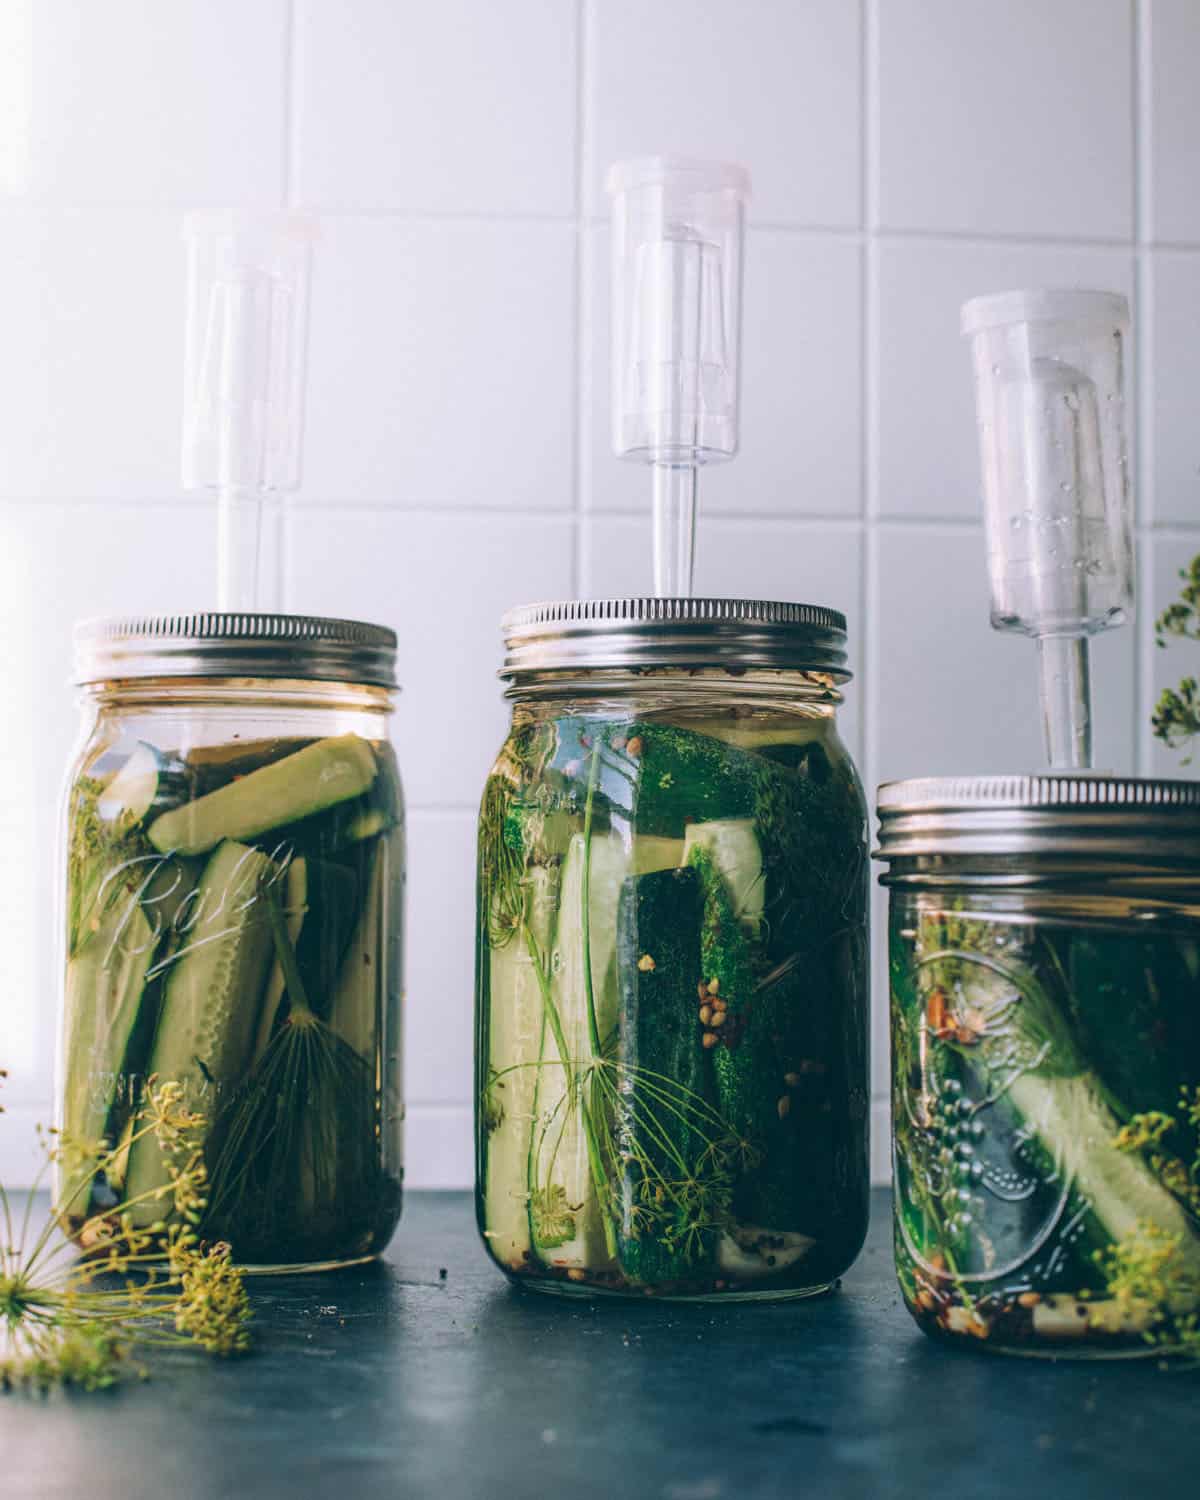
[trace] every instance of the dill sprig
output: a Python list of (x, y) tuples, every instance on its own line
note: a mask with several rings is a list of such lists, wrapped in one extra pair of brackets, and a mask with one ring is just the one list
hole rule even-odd
[(521, 1069), (557, 1069), (571, 1076), (561, 1096), (534, 1134), (531, 1163), (542, 1161), (545, 1180), (530, 1178), (530, 1215), (538, 1244), (548, 1248), (568, 1241), (575, 1234), (575, 1211), (561, 1185), (548, 1179), (560, 1142), (577, 1112), (588, 1136), (594, 1190), (608, 1234), (623, 1220), (631, 1239), (651, 1235), (684, 1260), (701, 1259), (707, 1234), (730, 1226), (733, 1189), (738, 1176), (758, 1165), (759, 1153), (750, 1141), (739, 1136), (719, 1112), (700, 1095), (667, 1076), (609, 1056), (552, 1061), (516, 1064), (491, 1074), (491, 1087), (502, 1086), (504, 1077)]
[(260, 1059), (216, 1118), (209, 1154), (212, 1165), (212, 1182), (206, 1224), (217, 1231), (236, 1235), (240, 1252), (268, 1258), (271, 1246), (290, 1239), (297, 1242), (338, 1211), (338, 1204), (371, 1202), (379, 1192), (372, 1096), (366, 1061), (321, 1018), (310, 1001), (287, 926), (278, 890), (272, 886), (262, 892), (276, 957), (284, 974), (289, 1011)]
[[(1108, 1294), (1134, 1326), (1143, 1326), (1146, 1342), (1166, 1353), (1181, 1355), (1200, 1364), (1200, 1277), (1194, 1256), (1187, 1253), (1182, 1237), (1149, 1220), (1140, 1220), (1134, 1229), (1118, 1243), (1096, 1252), (1094, 1257), (1106, 1283)], [(1113, 1146), (1126, 1153), (1143, 1152), (1153, 1172), (1196, 1222), (1200, 1219), (1200, 1086), (1182, 1088), (1176, 1112), (1151, 1111), (1133, 1115), (1113, 1138)], [(1190, 1162), (1166, 1149), (1163, 1142), (1191, 1132), (1193, 1157)]]
[(156, 853), (146, 838), (140, 822), (126, 809), (110, 820), (102, 816), (99, 803), (107, 783), (97, 777), (81, 776), (73, 787), (70, 811), (67, 870), (68, 898), (68, 955), (74, 954), (98, 924), (101, 913), (95, 909), (102, 898), (105, 906), (122, 886), (122, 871), (130, 889), (135, 889), (146, 876), (139, 863), (144, 856)]
[[(1152, 716), (1153, 734), (1171, 750), (1188, 749), (1200, 734), (1200, 687), (1195, 676), (1189, 675), (1182, 680), (1177, 689), (1165, 688), (1161, 694)], [(1156, 644), (1164, 649), (1172, 638), (1200, 641), (1200, 554), (1179, 575), (1184, 584), (1179, 599), (1168, 606), (1155, 622)], [(1190, 765), (1190, 753), (1181, 763)]]
[(1184, 1252), (1182, 1236), (1170, 1233), (1154, 1222), (1143, 1220), (1117, 1244), (1097, 1252), (1095, 1258), (1104, 1277), (1108, 1296), (1114, 1301), (1123, 1319), (1135, 1327), (1145, 1325), (1143, 1335), (1147, 1343), (1165, 1354), (1178, 1355), (1200, 1365), (1200, 1276)]
[[(112, 1385), (128, 1368), (144, 1374), (134, 1356), (155, 1347), (197, 1347), (223, 1357), (248, 1349), (250, 1309), (240, 1272), (231, 1264), (228, 1244), (202, 1244), (196, 1230), (206, 1207), (206, 1175), (199, 1140), (204, 1121), (185, 1107), (181, 1085), (150, 1080), (142, 1107), (134, 1117), (131, 1141), (153, 1135), (166, 1161), (167, 1182), (83, 1219), (74, 1234), (85, 1255), (80, 1257), (62, 1229), (80, 1203), (86, 1203), (97, 1172), (110, 1173), (122, 1152), (104, 1140), (84, 1141), (53, 1131), (40, 1132), (44, 1160), (20, 1214), (14, 1198), (0, 1184), (0, 1390), (68, 1385), (91, 1391)], [(34, 1197), (52, 1168), (59, 1179), (56, 1212), (36, 1231), (32, 1228)], [(162, 1217), (142, 1228), (134, 1224), (150, 1203), (162, 1203)]]
[(732, 1195), (738, 1176), (758, 1165), (759, 1151), (749, 1140), (740, 1136), (720, 1112), (698, 1094), (666, 1075), (617, 1060), (603, 1062), (596, 1074), (598, 1089), (609, 1105), (603, 1117), (613, 1121), (609, 1147), (629, 1189), (625, 1207), (632, 1239), (650, 1233), (671, 1253), (686, 1263), (701, 1261), (712, 1235), (732, 1225)]

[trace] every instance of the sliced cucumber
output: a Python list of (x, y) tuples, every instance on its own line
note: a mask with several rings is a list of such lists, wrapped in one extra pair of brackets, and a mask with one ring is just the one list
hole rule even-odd
[(689, 721), (683, 726), (693, 732), (745, 749), (758, 750), (771, 747), (799, 745), (821, 738), (828, 732), (826, 720), (817, 718), (806, 720), (798, 718), (795, 723), (782, 727), (770, 727), (750, 721), (718, 720)]
[(71, 1138), (92, 1141), (105, 1135), (120, 1080), (126, 1069), (126, 1050), (137, 1019), (147, 973), (154, 950), (154, 934), (138, 902), (109, 904), (88, 940), (68, 962), (66, 972), (66, 1048), (68, 1061), (62, 1128)]
[(355, 734), (318, 741), (289, 756), (261, 768), (202, 797), (160, 815), (147, 830), (151, 843), (161, 851), (198, 855), (214, 848), (221, 840), (245, 840), (305, 818), (341, 802), (363, 795), (376, 778), (378, 765), (370, 743)]
[(681, 839), (638, 834), (633, 840), (630, 874), (638, 875), (673, 868), (685, 862), (685, 841)]
[(690, 864), (693, 850), (704, 849), (710, 856), (714, 867), (724, 881), (735, 917), (750, 933), (757, 934), (763, 917), (765, 891), (762, 852), (753, 819), (711, 820), (690, 825), (685, 834), (683, 855), (679, 863)]
[(396, 818), (381, 808), (367, 808), (353, 815), (346, 823), (345, 834), (345, 844), (365, 841), (388, 831), (396, 825)]
[(564, 864), (551, 996), (560, 1021), (567, 1053), (566, 1067), (551, 1029), (545, 1038), (545, 1067), (540, 1069), (534, 1115), (538, 1116), (534, 1188), (559, 1228), (550, 1234), (534, 1229), (535, 1248), (543, 1260), (556, 1266), (602, 1270), (612, 1265), (594, 1185), (582, 1108), (567, 1097), (567, 1076), (590, 1064), (594, 1051), (584, 967), (583, 902), (585, 863), (587, 859), (590, 897), (588, 905), (591, 985), (597, 1032), (602, 1044), (616, 1026), (620, 1008), (616, 974), (616, 917), (619, 893), (628, 868), (628, 856), (619, 835), (594, 833), (588, 843), (580, 834), (572, 838)]
[(1061, 1172), (1063, 1181), (1074, 1184), (1109, 1239), (1116, 1244), (1135, 1233), (1140, 1222), (1147, 1221), (1179, 1239), (1179, 1258), (1193, 1276), (1200, 1277), (1200, 1236), (1177, 1199), (1163, 1185), (1140, 1154), (1121, 1151), (1111, 1144), (1120, 1126), (1108, 1105), (1100, 1098), (1090, 1075), (1048, 1076), (1033, 1072), (1018, 1074), (1009, 1085), (1008, 1096), (1023, 1119), (1025, 1127), (1035, 1133)]
[(357, 926), (339, 972), (330, 1013), (330, 1025), (357, 1053), (373, 1066), (377, 1053), (384, 1005), (390, 937), (391, 851), (385, 843), (375, 849), (365, 884), (365, 894)]
[(294, 944), (296, 959), (308, 1003), (320, 1018), (328, 1019), (344, 961), (353, 941), (366, 891), (369, 864), (361, 858), (348, 862), (311, 856), (305, 859), (306, 917)]
[(365, 794), (338, 803), (315, 814), (289, 824), (279, 831), (286, 848), (276, 849), (270, 831), (257, 840), (277, 859), (288, 849), (324, 857), (330, 857), (388, 833), (402, 823), (403, 806), (389, 777), (377, 777)]
[[(288, 938), (294, 950), (304, 922), (308, 888), (306, 859), (297, 856), (290, 862), (285, 876), (284, 897), (284, 913)], [(272, 962), (265, 990), (254, 1050), (254, 1058), (256, 1062), (265, 1052), (273, 1034), (286, 984), (282, 967), (276, 957)]]
[[(1034, 1306), (1032, 1316), (1034, 1334), (1038, 1337), (1068, 1342), (1085, 1338), (1092, 1334), (1104, 1336), (1127, 1336), (1145, 1333), (1153, 1324), (1159, 1311), (1154, 1304), (1135, 1300), (1098, 1299), (1082, 1301), (1074, 1294), (1057, 1293), (1045, 1296)], [(962, 1312), (960, 1308), (951, 1308), (952, 1313)]]
[[(541, 984), (520, 932), (502, 947), (492, 949), (489, 954), (491, 1006), (489, 1021), (486, 1090), (483, 1103), (486, 1134), (484, 1174), (485, 1232), (492, 1253), (503, 1266), (520, 1270), (531, 1247), (529, 1177), (530, 1153), (535, 1127), (535, 1105), (543, 1053), (546, 1017)], [(549, 954), (560, 887), (560, 866), (531, 866), (526, 877), (525, 915), (539, 953)]]
[[(690, 845), (689, 866), (697, 872), (705, 895), (699, 956), (703, 977), (715, 999), (707, 1002), (710, 1011), (716, 1005), (721, 1025), (714, 1028), (711, 1052), (720, 1114), (741, 1138), (748, 1139), (759, 1153), (764, 1151), (772, 1123), (778, 1119), (777, 1101), (783, 1086), (770, 1017), (756, 995), (752, 942), (734, 907), (730, 881), (719, 865), (714, 850), (728, 857), (730, 839), (697, 840)], [(693, 1030), (703, 1026), (693, 1002)], [(759, 1222), (774, 1224), (770, 1218)]]
[[(156, 941), (176, 936), (176, 929), (181, 913), (192, 899), (202, 867), (197, 861), (184, 860), (174, 856), (156, 856), (154, 864), (138, 889), (137, 896)], [(160, 967), (164, 954), (156, 957), (156, 968)]]
[(962, 1058), (976, 1071), (989, 1094), (999, 1092), (1017, 1116), (1021, 1132), (1039, 1142), (1047, 1156), (1047, 1180), (1056, 1180), (1073, 1189), (1087, 1215), (1076, 1255), (1090, 1263), (1090, 1251), (1121, 1242), (1136, 1232), (1140, 1223), (1148, 1221), (1179, 1240), (1180, 1263), (1200, 1278), (1200, 1231), (1141, 1153), (1122, 1151), (1113, 1143), (1121, 1124), (1117, 1111), (1077, 1043), (1076, 1032), (1047, 990), (1031, 972), (1014, 962), (1010, 968), (982, 958), (968, 964), (965, 955), (957, 955), (959, 967), (954, 977), (955, 1002), (982, 1021), (980, 1040), (961, 1049)]
[(739, 1224), (722, 1234), (718, 1243), (717, 1262), (720, 1269), (729, 1275), (744, 1279), (778, 1275), (803, 1259), (817, 1242), (813, 1238), (797, 1232), (777, 1231), (753, 1225)]
[(632, 806), (639, 834), (671, 838), (684, 838), (688, 825), (697, 821), (748, 817), (754, 813), (756, 792), (765, 768), (760, 756), (702, 734), (664, 724), (633, 725), (626, 751), (635, 783)]
[[(188, 1106), (204, 1115), (208, 1131), (222, 1099), (249, 1067), (260, 1015), (262, 991), (271, 959), (272, 941), (261, 884), (278, 873), (272, 861), (261, 852), (233, 841), (224, 841), (206, 862), (197, 887), (196, 917), (170, 969), (147, 1070), (161, 1082), (176, 1081), (182, 1085)], [(168, 1172), (154, 1134), (146, 1133), (130, 1149), (127, 1194), (135, 1203), (135, 1222), (145, 1224), (169, 1215), (167, 1196), (142, 1197), (167, 1186)]]
[(158, 795), (160, 774), (160, 757), (153, 747), (140, 741), (122, 767), (118, 770), (99, 797), (97, 804), (99, 814), (105, 821), (114, 822), (123, 815), (131, 822), (140, 822), (152, 807)]

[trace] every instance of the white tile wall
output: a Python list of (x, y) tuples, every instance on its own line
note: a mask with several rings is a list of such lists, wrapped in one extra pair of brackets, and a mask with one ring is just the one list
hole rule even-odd
[(884, 0), (878, 6), (879, 139), (881, 224), (888, 229), (982, 234), (1128, 239), (1133, 228), (1132, 7), (1128, 0), (934, 0)]
[(329, 216), (321, 236), (319, 289), (312, 302), (309, 357), (311, 367), (303, 498), (454, 508), (569, 508), (572, 502), (573, 328), (574, 233), (568, 224)]
[[(212, 601), (211, 511), (178, 489), (183, 209), (195, 205), (309, 206), (322, 217), (313, 295), (305, 484), (285, 519), (286, 605), (387, 620), (400, 630), (403, 682), (396, 729), (413, 811), (408, 1046), (410, 1180), (458, 1184), (468, 1177), (473, 804), (505, 719), (494, 676), (499, 611), (530, 596), (643, 588), (649, 577), (645, 476), (608, 457), (606, 164), (626, 152), (734, 155), (755, 173), (747, 268), (743, 455), (702, 477), (699, 582), (706, 589), (821, 599), (846, 609), (857, 671), (844, 717), (868, 785), (893, 774), (1029, 764), (1038, 757), (1030, 645), (987, 629), (969, 362), (957, 329), (958, 303), (969, 294), (1024, 283), (1100, 285), (1132, 292), (1137, 316), (1140, 624), (1097, 646), (1099, 753), (1115, 769), (1169, 770), (1147, 727), (1160, 686), (1195, 667), (1181, 648), (1156, 653), (1149, 625), (1200, 541), (1200, 192), (1200, 7), (1192, 0), (703, 0), (172, 0), (7, 0), (0, 8), (0, 638), (8, 735), (0, 755), (0, 824), (11, 874), (0, 880), (0, 1062), (12, 1071), (0, 1134), (0, 1174), (24, 1171), (32, 1121), (48, 1112), (53, 1006), (49, 905), (56, 789), (73, 737), (67, 642), (70, 619), (97, 610), (186, 608)], [(876, 984), (875, 1169), (886, 1172), (886, 1046), (882, 984)]]
[(104, 0), (4, 0), (0, 97), (8, 93), (12, 190), (70, 202), (195, 205), (276, 205), (284, 194), (286, 103), (289, 81), (289, 0)]
[[(1149, 397), (1153, 423), (1154, 519), (1163, 524), (1200, 525), (1200, 252), (1164, 251), (1154, 252), (1146, 269), (1149, 288), (1147, 315)], [(1198, 157), (1196, 192), (1200, 197), (1200, 161)]]
[(576, 202), (578, 7), (562, 0), (505, 0), (502, 5), (470, 0), (297, 0), (295, 26), (295, 183), (300, 201), (324, 210), (400, 214), (510, 214), (571, 216)]
[(852, 227), (861, 223), (861, 7), (846, 0), (807, 0), (801, 5), (772, 0), (596, 0), (584, 6), (589, 24), (584, 57), (584, 189), (589, 212), (605, 213), (604, 177), (610, 162), (623, 157), (667, 153), (745, 161), (754, 167), (756, 217), (763, 223)]
[(163, 375), (181, 369), (183, 354), (183, 250), (178, 213), (142, 207), (114, 212), (99, 206), (49, 205), (0, 196), (0, 496), (7, 498), (151, 499), (179, 493), (179, 438), (183, 382)]
[(1200, 138), (1200, 90), (1196, 85), (1196, 57), (1200, 47), (1200, 7), (1192, 0), (1146, 0), (1144, 50), (1146, 55), (1148, 172), (1150, 192), (1150, 221), (1155, 239), (1164, 242), (1200, 243), (1200, 193), (1197, 188), (1197, 142)]

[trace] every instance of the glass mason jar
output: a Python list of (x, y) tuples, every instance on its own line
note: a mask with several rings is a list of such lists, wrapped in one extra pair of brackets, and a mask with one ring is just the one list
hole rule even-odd
[(834, 612), (802, 605), (702, 599), (637, 599), (531, 606), (504, 619), (512, 728), (485, 786), (479, 834), (476, 1057), (477, 1219), (488, 1251), (502, 1270), (524, 1284), (554, 1292), (732, 1299), (801, 1296), (824, 1290), (851, 1264), (865, 1238), (868, 1194), (868, 1008), (865, 807), (860, 782), (835, 724), (845, 672), (845, 619)]
[(908, 1308), (926, 1332), (1012, 1353), (1111, 1356), (1168, 1352), (1190, 1344), (1200, 1354), (1200, 783), (1196, 783), (1049, 775), (909, 781), (880, 789), (880, 858), (888, 862), (892, 1036), (895, 1241), (899, 1280)]
[(402, 1167), (401, 1025), (404, 810), (397, 764), (388, 737), (394, 682), (395, 635), (382, 627), (292, 615), (215, 615), (89, 622), (76, 631), (76, 661), (84, 719), (82, 743), (69, 775), (65, 811), (64, 997), (59, 1062), (59, 1123), (83, 1176), (59, 1169), (59, 1211), (84, 1249), (102, 1241), (125, 1204), (136, 1227), (177, 1220), (168, 1152), (152, 1127), (149, 1079), (179, 1085), (181, 1107), (197, 1116), (185, 1143), (202, 1154), (208, 1176), (198, 1233), (210, 1241), (226, 1240), (239, 1263), (261, 1270), (312, 1269), (367, 1259), (386, 1246), (400, 1214)]

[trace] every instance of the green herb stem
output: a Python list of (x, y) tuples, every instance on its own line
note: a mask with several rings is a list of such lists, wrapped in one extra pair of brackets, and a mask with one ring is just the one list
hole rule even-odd
[(592, 835), (595, 795), (598, 782), (600, 765), (600, 737), (597, 729), (592, 750), (584, 813), (583, 835), (584, 847), (581, 886), (581, 928), (583, 959), (583, 972), (589, 1032), (593, 1056), (599, 1058), (602, 1050), (595, 1004), (590, 945), (591, 928), (590, 919), (590, 886)]
[(571, 1059), (561, 1018), (552, 996), (549, 979), (543, 968), (535, 939), (527, 919), (522, 917), (522, 933), (536, 973), (545, 1012), (553, 1033), (564, 1071), (568, 1098), (573, 1098), (579, 1108), (590, 1168), (600, 1204), (606, 1244), (610, 1255), (615, 1257), (617, 1250), (616, 1236), (608, 1208), (609, 1181), (605, 1172), (589, 1103), (584, 1091), (585, 1079), (579, 1079)]

